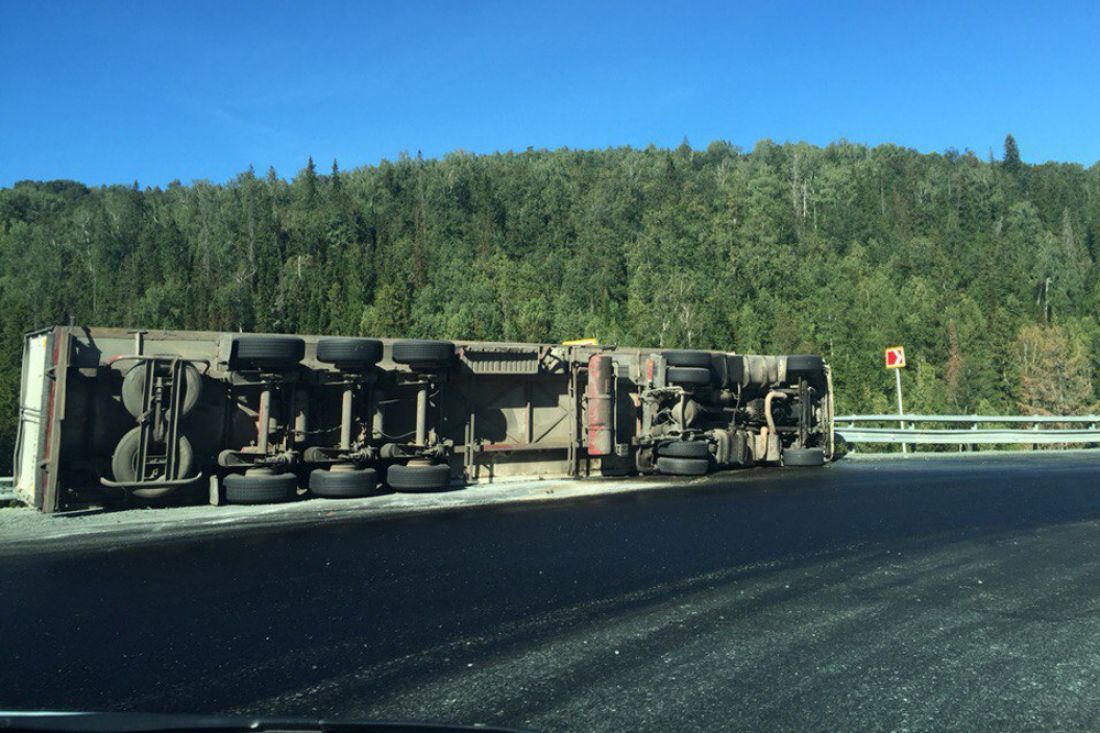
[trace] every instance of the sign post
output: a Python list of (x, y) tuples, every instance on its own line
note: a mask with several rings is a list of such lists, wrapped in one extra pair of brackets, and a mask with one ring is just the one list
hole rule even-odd
[[(885, 365), (887, 369), (893, 369), (895, 374), (898, 410), (899, 418), (904, 415), (900, 374), (900, 370), (906, 366), (906, 362), (904, 350), (903, 346), (894, 346), (885, 349)], [(903, 440), (901, 444), (903, 454), (908, 454), (908, 446)], [(906, 428), (904, 420), (899, 420), (900, 428), (903, 432)]]

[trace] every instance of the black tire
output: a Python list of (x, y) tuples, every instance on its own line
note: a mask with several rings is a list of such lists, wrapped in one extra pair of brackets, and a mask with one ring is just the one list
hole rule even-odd
[(822, 357), (814, 355), (789, 355), (787, 359), (786, 375), (788, 382), (794, 382), (800, 379), (812, 380), (821, 376), (824, 371), (824, 362)]
[(706, 441), (699, 440), (697, 441), (678, 441), (664, 444), (658, 447), (658, 455), (667, 457), (680, 458), (707, 459), (711, 456), (709, 445)]
[(444, 341), (418, 340), (402, 340), (394, 343), (392, 349), (392, 358), (395, 363), (408, 365), (415, 368), (439, 368), (449, 366), (455, 358), (455, 347), (453, 343)]
[(632, 476), (637, 474), (637, 469), (634, 467), (633, 462), (627, 463), (622, 462), (608, 463), (608, 465), (604, 465), (604, 461), (601, 460), (600, 475), (607, 478)]
[(681, 458), (662, 456), (657, 459), (657, 468), (660, 473), (668, 475), (676, 475), (693, 476), (704, 475), (709, 471), (710, 465), (708, 459), (688, 458)]
[(450, 483), (450, 468), (447, 464), (425, 465), (406, 465), (396, 464), (388, 467), (386, 479), (389, 486), (396, 491), (409, 493), (437, 491), (449, 489)]
[(286, 369), (294, 367), (304, 358), (305, 344), (302, 338), (282, 336), (242, 336), (234, 339), (232, 350), (231, 366), (235, 368), (255, 368)]
[[(124, 375), (121, 391), (122, 402), (127, 411), (134, 417), (141, 415), (145, 387), (146, 365), (138, 361)], [(182, 371), (184, 380), (182, 399), (181, 416), (189, 414), (198, 402), (202, 392), (202, 378), (198, 371), (193, 364), (188, 363), (183, 365)]]
[(791, 447), (783, 450), (781, 456), (782, 466), (815, 467), (825, 465), (825, 456), (823, 448), (797, 448)]
[(316, 353), (318, 361), (344, 368), (368, 368), (373, 366), (383, 358), (383, 342), (374, 339), (360, 338), (327, 338), (318, 341)]
[(697, 367), (669, 367), (666, 372), (666, 381), (670, 384), (685, 386), (706, 386), (711, 384), (712, 380), (712, 375), (709, 369)]
[(270, 474), (256, 473), (228, 474), (224, 481), (226, 502), (237, 504), (260, 504), (286, 502), (297, 497), (297, 477), (292, 473)]
[(712, 354), (706, 351), (686, 350), (670, 350), (661, 352), (668, 366), (673, 367), (681, 367), (710, 368), (712, 363)]
[(315, 496), (327, 498), (346, 498), (370, 496), (379, 494), (378, 479), (377, 473), (372, 467), (362, 469), (317, 469), (311, 472), (309, 483), (310, 492)]
[[(138, 469), (137, 462), (140, 449), (141, 426), (138, 426), (127, 432), (120, 440), (115, 449), (111, 462), (112, 474), (115, 481), (124, 482), (138, 481)], [(186, 436), (179, 435), (178, 440), (178, 458), (174, 475), (166, 478), (173, 480), (191, 477), (194, 466), (193, 448)], [(141, 498), (154, 499), (165, 496), (176, 490), (179, 486), (151, 487), (146, 488), (130, 489), (131, 494)]]

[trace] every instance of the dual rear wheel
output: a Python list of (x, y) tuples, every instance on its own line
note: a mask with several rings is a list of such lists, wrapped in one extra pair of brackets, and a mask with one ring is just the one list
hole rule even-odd
[(688, 388), (711, 386), (713, 380), (712, 365), (713, 355), (708, 351), (685, 350), (666, 350), (661, 353), (667, 365), (666, 376), (667, 383)]
[(668, 475), (693, 476), (704, 475), (710, 471), (711, 457), (709, 442), (702, 440), (679, 440), (660, 445), (657, 449), (657, 468), (660, 473)]
[(298, 485), (297, 476), (292, 473), (275, 473), (267, 469), (252, 469), (242, 474), (231, 474), (225, 477), (224, 483), (226, 502), (238, 504), (260, 504), (285, 502), (296, 498)]
[(338, 368), (350, 371), (357, 371), (370, 368), (376, 365), (383, 357), (383, 343), (375, 339), (361, 338), (327, 338), (318, 341), (316, 352), (318, 361), (336, 366)]
[(309, 484), (310, 492), (316, 496), (326, 498), (348, 498), (372, 496), (382, 493), (379, 486), (378, 474), (374, 468), (359, 468), (337, 466), (329, 469), (316, 469), (310, 473)]

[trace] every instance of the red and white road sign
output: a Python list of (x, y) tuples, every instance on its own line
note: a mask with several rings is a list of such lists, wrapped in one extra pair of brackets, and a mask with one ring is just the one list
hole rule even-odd
[(894, 346), (885, 349), (885, 368), (892, 369), (903, 368), (907, 365), (903, 346)]

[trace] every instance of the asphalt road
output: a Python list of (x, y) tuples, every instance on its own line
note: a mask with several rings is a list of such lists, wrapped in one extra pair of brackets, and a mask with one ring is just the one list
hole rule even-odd
[(0, 556), (0, 707), (272, 714), (289, 716), (421, 719), (490, 723), (546, 730), (744, 730), (1098, 729), (1100, 720), (1100, 455), (1068, 453), (974, 458), (848, 461), (823, 469), (751, 471), (713, 477), (681, 488), (533, 507), (493, 508), (426, 517), (278, 528), (171, 542), (82, 549), (79, 555), (12, 553)]

